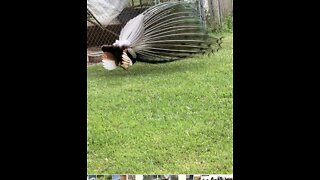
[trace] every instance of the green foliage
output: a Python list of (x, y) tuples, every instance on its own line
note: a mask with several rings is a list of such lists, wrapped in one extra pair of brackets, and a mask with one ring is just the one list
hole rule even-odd
[(233, 16), (226, 16), (223, 21), (222, 26), (222, 31), (224, 32), (228, 32), (232, 33), (233, 31)]
[(218, 22), (215, 22), (209, 18), (208, 18), (207, 22), (208, 22), (207, 26), (209, 30), (210, 31), (214, 33), (232, 33), (233, 31), (233, 16), (227, 16), (223, 18), (222, 23), (222, 29)]

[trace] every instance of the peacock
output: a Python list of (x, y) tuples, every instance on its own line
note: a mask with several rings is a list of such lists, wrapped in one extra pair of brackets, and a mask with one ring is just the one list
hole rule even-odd
[(103, 51), (102, 62), (105, 69), (112, 70), (121, 67), (126, 70), (138, 61), (148, 63), (165, 63), (183, 59), (199, 54), (212, 53), (216, 52), (221, 48), (222, 38), (214, 37), (210, 34), (203, 24), (198, 15), (197, 9), (191, 4), (186, 2), (165, 2), (150, 7), (140, 14), (127, 22), (120, 32), (119, 38), (111, 45), (104, 45), (100, 48)]

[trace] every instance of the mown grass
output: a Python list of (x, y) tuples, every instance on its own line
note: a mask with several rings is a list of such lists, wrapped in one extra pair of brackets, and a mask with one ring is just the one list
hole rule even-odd
[(111, 71), (107, 71), (100, 64), (89, 67), (87, 71), (87, 173), (92, 174), (188, 174), (196, 173), (201, 174), (233, 174), (233, 71), (232, 34), (227, 32), (224, 36), (223, 48), (213, 56), (201, 56), (164, 64), (148, 64), (136, 62), (127, 72), (121, 68)]

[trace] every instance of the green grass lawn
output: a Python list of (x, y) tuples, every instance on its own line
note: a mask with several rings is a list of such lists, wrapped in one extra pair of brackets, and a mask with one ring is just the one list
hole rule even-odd
[(233, 174), (233, 58), (232, 33), (224, 34), (222, 49), (213, 56), (201, 56), (164, 64), (148, 64), (136, 62), (127, 72), (121, 68), (111, 71), (107, 71), (99, 64), (88, 67), (87, 74), (87, 173), (92, 174), (190, 174), (194, 173), (201, 174)]

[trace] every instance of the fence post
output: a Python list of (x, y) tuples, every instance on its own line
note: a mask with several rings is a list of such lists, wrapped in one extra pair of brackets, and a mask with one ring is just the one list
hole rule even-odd
[(212, 21), (215, 27), (221, 28), (221, 19), (220, 15), (219, 2), (221, 1), (217, 0), (208, 0), (209, 7), (210, 13), (211, 19), (212, 17)]
[(223, 28), (222, 21), (222, 17), (221, 8), (221, 4), (220, 0), (218, 0), (218, 8), (219, 20), (220, 28), (222, 29)]
[(231, 0), (231, 14), (233, 17), (233, 0)]
[(213, 4), (213, 0), (208, 0), (208, 4), (210, 16), (210, 20), (211, 22), (209, 23), (214, 23), (214, 11)]

